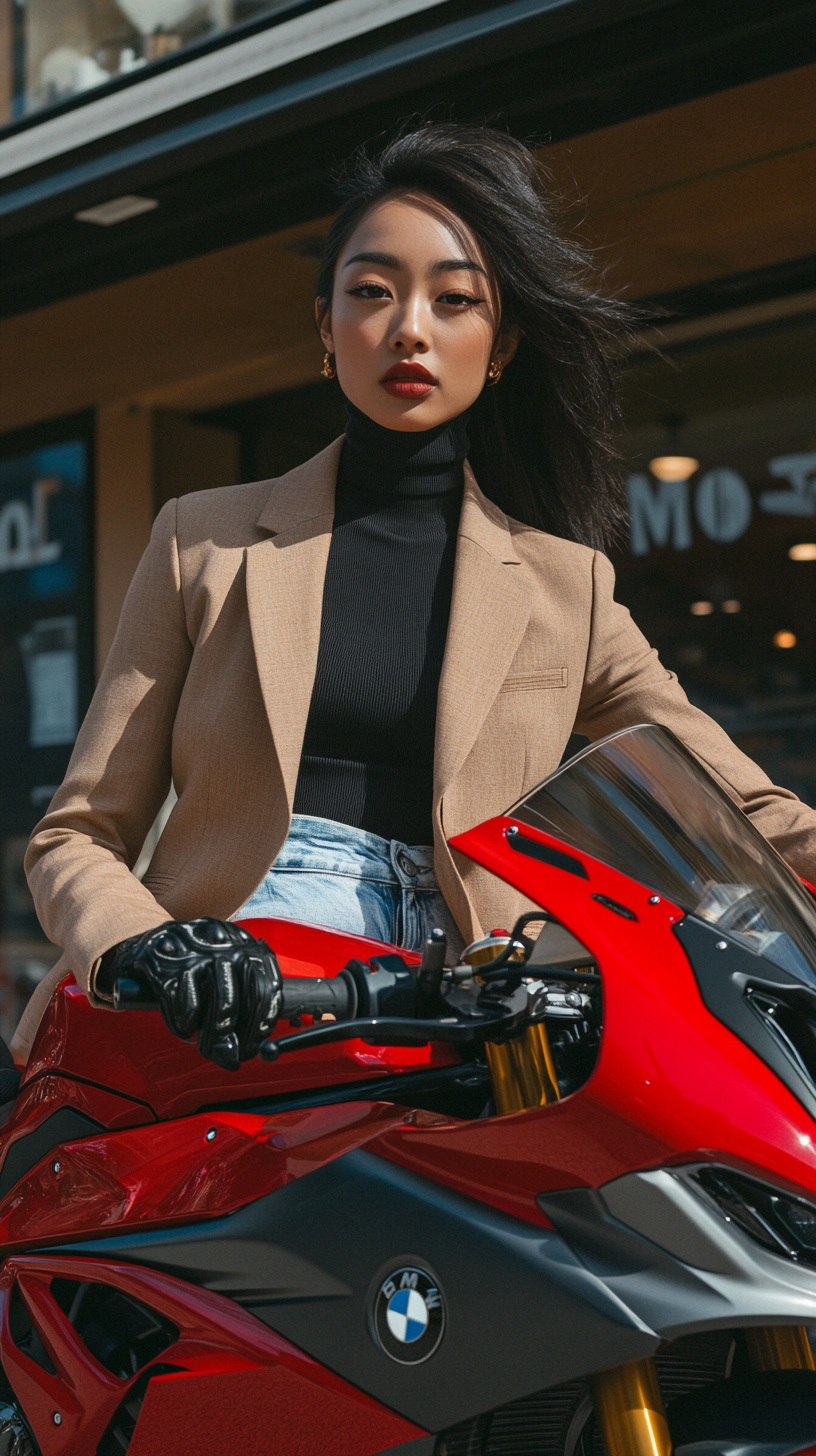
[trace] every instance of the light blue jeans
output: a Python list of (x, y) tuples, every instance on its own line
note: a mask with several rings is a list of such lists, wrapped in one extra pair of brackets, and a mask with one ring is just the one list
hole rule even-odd
[(231, 919), (274, 917), (301, 920), (377, 939), (418, 952), (433, 927), (443, 928), (448, 938), (447, 962), (454, 965), (463, 947), (461, 935), (438, 886), (433, 869), (433, 849), (426, 846), (407, 846), (341, 823), (305, 815), (294, 815), (288, 836), (279, 855), (258, 889)]

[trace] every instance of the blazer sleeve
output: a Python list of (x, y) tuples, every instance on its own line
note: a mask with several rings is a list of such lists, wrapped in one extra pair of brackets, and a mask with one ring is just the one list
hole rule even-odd
[(78, 735), (65, 778), (47, 812), (33, 832), (24, 863), (39, 919), (50, 940), (65, 950), (78, 983), (91, 994), (91, 976), (102, 953), (113, 944), (167, 922), (168, 914), (130, 871), (171, 784), (171, 744), (173, 725), (193, 649), (186, 626), (177, 541), (177, 501), (168, 502), (157, 517), (149, 544), (127, 594), (118, 629), (89, 710)]
[(816, 813), (786, 789), (775, 786), (765, 773), (734, 745), (722, 728), (689, 702), (674, 673), (667, 670), (631, 618), (629, 611), (614, 599), (614, 571), (608, 557), (594, 553), (592, 619), (584, 683), (574, 730), (596, 740), (621, 728), (641, 722), (655, 722), (667, 726), (690, 749), (801, 878), (816, 884)]

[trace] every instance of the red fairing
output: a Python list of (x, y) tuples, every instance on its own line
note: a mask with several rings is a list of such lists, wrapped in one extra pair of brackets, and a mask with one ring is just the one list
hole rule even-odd
[[(57, 1075), (43, 1075), (24, 1085), (15, 1101), (1, 1110), (9, 1114), (2, 1127), (2, 1141), (0, 1145), (0, 1178), (7, 1160), (19, 1139), (27, 1137), (49, 1118), (64, 1109), (71, 1109), (113, 1131), (156, 1122), (150, 1109), (96, 1086)], [(43, 1211), (38, 1204), (21, 1205), (19, 1187), (11, 1187), (0, 1205), (0, 1241), (5, 1240), (2, 1230), (5, 1225), (4, 1211), (15, 1206), (15, 1223), (30, 1225), (35, 1240), (41, 1228), (37, 1215)]]
[[(516, 853), (505, 838), (512, 819), (501, 816), (451, 840), (452, 847), (488, 869), (555, 914), (597, 957), (603, 983), (604, 1029), (599, 1060), (590, 1081), (565, 1101), (529, 1112), (467, 1123), (393, 1129), (370, 1149), (418, 1173), (527, 1220), (541, 1223), (535, 1195), (550, 1189), (598, 1185), (627, 1172), (658, 1164), (720, 1157), (797, 1191), (816, 1189), (816, 1127), (806, 1111), (768, 1067), (706, 1009), (685, 954), (670, 927), (684, 912), (664, 899), (651, 905), (649, 891), (620, 873), (524, 823), (523, 834), (579, 858), (587, 871), (586, 879)], [(632, 910), (638, 920), (627, 920), (592, 899), (599, 892)]]
[(158, 1138), (154, 1125), (114, 1134), (87, 1137), (56, 1147), (0, 1201), (0, 1238), (5, 1252), (60, 1239), (149, 1228), (227, 1214), (354, 1149), (416, 1115), (389, 1103), (355, 1102), (280, 1113), (270, 1117), (246, 1114), (208, 1113), (165, 1124)]
[(14, 1143), (21, 1137), (27, 1136), (49, 1117), (63, 1108), (70, 1108), (112, 1130), (128, 1128), (155, 1121), (151, 1109), (95, 1086), (54, 1075), (45, 1075), (26, 1083), (13, 1104), (8, 1105), (9, 1115), (2, 1129), (2, 1144), (0, 1148), (0, 1173)]
[[(384, 1407), (279, 1337), (231, 1300), (152, 1271), (99, 1260), (21, 1256), (8, 1260), (1, 1276), (3, 1307), (0, 1341), (3, 1368), (25, 1412), (43, 1456), (78, 1456), (94, 1452), (133, 1385), (153, 1366), (176, 1366), (178, 1373), (158, 1374), (150, 1380), (128, 1456), (168, 1456), (168, 1452), (193, 1453), (197, 1456), (249, 1456), (253, 1452), (274, 1451), (275, 1456), (304, 1456), (320, 1450), (335, 1456), (368, 1456), (426, 1433)], [(148, 1306), (174, 1325), (179, 1335), (153, 1361), (127, 1380), (117, 1379), (96, 1360), (79, 1337), (50, 1289), (52, 1279), (108, 1284)], [(50, 1373), (14, 1343), (9, 1324), (10, 1296), (14, 1283), (56, 1373)]]
[[(25, 1085), (58, 1069), (62, 1076), (97, 1082), (145, 1106), (146, 1114), (162, 1120), (195, 1112), (200, 1106), (355, 1081), (430, 1066), (455, 1065), (459, 1057), (449, 1046), (373, 1047), (357, 1039), (290, 1055), (271, 1066), (256, 1059), (244, 1063), (237, 1072), (225, 1072), (199, 1055), (195, 1045), (181, 1042), (169, 1032), (158, 1012), (99, 1012), (69, 976), (60, 984), (38, 1032), (25, 1075)], [(350, 959), (395, 952), (395, 947), (378, 941), (285, 920), (261, 919), (241, 922), (252, 935), (264, 940), (275, 950), (284, 976), (334, 976)], [(399, 951), (409, 965), (421, 959), (409, 951)], [(284, 1036), (290, 1029), (282, 1022), (275, 1033)]]

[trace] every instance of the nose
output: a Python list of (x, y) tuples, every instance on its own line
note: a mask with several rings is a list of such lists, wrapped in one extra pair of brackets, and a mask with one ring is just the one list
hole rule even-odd
[(392, 349), (401, 353), (426, 353), (430, 346), (428, 341), (418, 334), (416, 330), (404, 330), (400, 329), (393, 335), (390, 342)]
[(420, 299), (410, 298), (403, 309), (390, 338), (390, 347), (397, 353), (425, 353), (430, 347), (430, 331), (423, 316), (424, 311)]

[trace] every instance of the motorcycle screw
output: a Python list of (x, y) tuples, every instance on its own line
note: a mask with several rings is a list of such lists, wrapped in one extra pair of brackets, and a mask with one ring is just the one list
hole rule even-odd
[(58, 1175), (61, 1170), (61, 1164), (58, 1160), (53, 1165), (53, 1169), (54, 1173)]
[(210, 1142), (214, 1141), (217, 1135), (217, 1129), (211, 1127), (206, 1134), (206, 1141)]
[(58, 1412), (53, 1412), (53, 1422), (55, 1426), (60, 1426), (62, 1422), (62, 1415)]
[(648, 903), (652, 905), (658, 905), (661, 901), (661, 897), (655, 894), (648, 897)]

